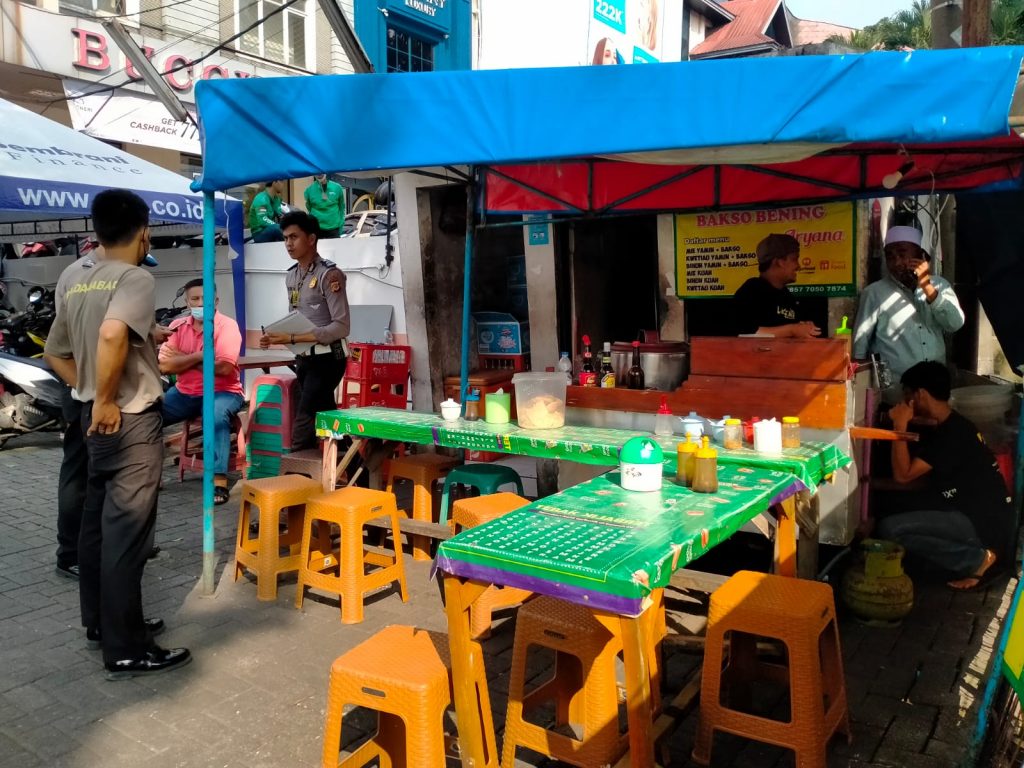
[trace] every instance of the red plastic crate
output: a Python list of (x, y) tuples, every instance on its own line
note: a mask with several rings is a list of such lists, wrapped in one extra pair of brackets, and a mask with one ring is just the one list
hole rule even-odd
[(487, 370), (493, 370), (497, 369), (515, 372), (522, 372), (530, 370), (530, 354), (505, 355), (479, 354), (479, 358), (480, 368)]
[(346, 377), (342, 383), (342, 392), (339, 407), (343, 409), (347, 408), (372, 406), (401, 409), (407, 409), (407, 394), (405, 380), (401, 383), (371, 382), (357, 380)]
[(405, 383), (409, 377), (411, 361), (411, 347), (400, 345), (380, 345), (364, 343), (350, 343), (345, 378), (363, 381)]

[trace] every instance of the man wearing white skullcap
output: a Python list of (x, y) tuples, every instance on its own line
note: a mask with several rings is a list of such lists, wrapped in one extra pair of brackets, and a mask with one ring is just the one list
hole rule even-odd
[(914, 227), (894, 226), (887, 231), (884, 250), (888, 275), (866, 287), (861, 294), (854, 334), (853, 357), (864, 360), (875, 352), (891, 369), (894, 382), (898, 382), (905, 371), (921, 361), (947, 362), (943, 333), (953, 333), (964, 325), (964, 314), (950, 284), (942, 278), (931, 274), (928, 257), (921, 247), (921, 232)]

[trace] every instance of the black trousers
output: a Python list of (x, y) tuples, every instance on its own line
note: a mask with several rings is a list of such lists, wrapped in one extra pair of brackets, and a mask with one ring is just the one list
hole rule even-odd
[(88, 456), (81, 418), (82, 404), (72, 398), (70, 388), (65, 388), (62, 404), (62, 413), (66, 426), (63, 439), (63, 457), (59, 473), (57, 531), (58, 547), (56, 553), (58, 566), (65, 567), (77, 565), (80, 529), (87, 484)]
[(344, 374), (346, 362), (344, 357), (335, 358), (333, 354), (310, 355), (296, 357), (296, 373), (300, 391), (298, 404), (294, 418), (292, 440), (292, 451), (316, 446), (315, 421), (316, 412), (336, 409), (335, 391)]
[[(153, 545), (158, 486), (162, 469), (163, 449), (161, 440), (162, 418), (158, 406), (142, 414), (122, 414), (121, 430), (111, 435), (94, 434), (86, 438), (89, 455), (88, 485), (79, 541), (80, 591), (82, 622), (86, 628), (101, 628), (103, 640), (103, 656), (106, 663), (129, 658), (140, 658), (150, 643), (144, 624), (141, 589), (143, 569)], [(90, 425), (92, 406), (91, 402), (83, 407), (83, 424)]]

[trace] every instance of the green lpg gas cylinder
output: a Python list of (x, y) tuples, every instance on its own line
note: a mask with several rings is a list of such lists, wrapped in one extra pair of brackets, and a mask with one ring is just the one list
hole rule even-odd
[(911, 579), (902, 570), (903, 547), (893, 542), (871, 539), (862, 542), (859, 561), (849, 568), (843, 578), (841, 592), (844, 602), (857, 617), (869, 621), (895, 622), (906, 616), (913, 607), (913, 585)]

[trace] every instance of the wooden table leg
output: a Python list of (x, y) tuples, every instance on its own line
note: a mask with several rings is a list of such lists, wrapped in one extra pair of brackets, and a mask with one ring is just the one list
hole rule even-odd
[(804, 490), (797, 494), (795, 507), (798, 532), (797, 565), (797, 574), (799, 578), (811, 580), (816, 579), (818, 571), (818, 551), (820, 520), (820, 494), (811, 495), (810, 491)]
[(330, 492), (335, 489), (337, 480), (337, 441), (332, 438), (327, 438), (323, 444), (323, 454), (321, 470), (321, 479), (324, 492)]
[(497, 749), (482, 647), (471, 637), (470, 610), (471, 603), (482, 594), (487, 585), (445, 574), (444, 579), (446, 610), (452, 667), (453, 685), (461, 762), (463, 768), (499, 768), (500, 757)]
[(651, 637), (654, 633), (656, 620), (655, 614), (662, 602), (660, 589), (646, 605), (644, 610), (639, 617), (622, 616), (602, 611), (594, 611), (595, 618), (611, 631), (617, 623), (622, 639), (629, 741), (629, 764), (635, 768), (655, 768), (654, 749), (653, 710), (651, 692), (651, 679), (652, 669), (648, 654), (652, 646)]
[(774, 509), (778, 522), (776, 533), (774, 570), (776, 574), (788, 577), (797, 577), (797, 558), (796, 543), (797, 539), (796, 522), (796, 498), (792, 496), (779, 504), (775, 505)]

